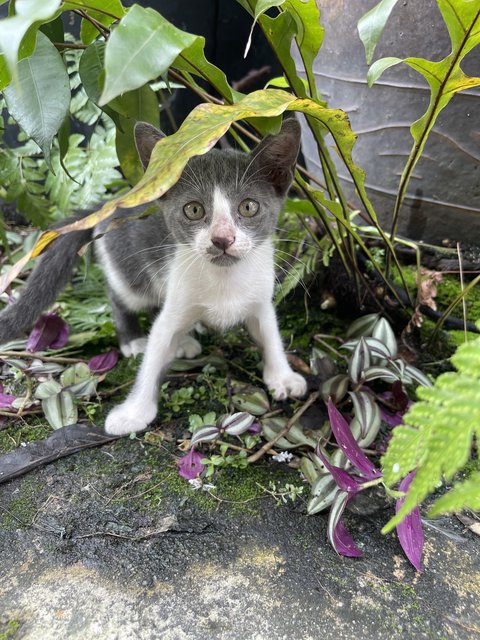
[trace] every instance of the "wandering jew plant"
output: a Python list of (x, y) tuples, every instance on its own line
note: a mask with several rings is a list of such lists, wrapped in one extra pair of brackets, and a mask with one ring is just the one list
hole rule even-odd
[[(307, 514), (314, 515), (329, 509), (327, 533), (330, 543), (339, 554), (352, 557), (363, 555), (345, 526), (342, 517), (348, 504), (360, 492), (375, 485), (383, 485), (383, 474), (370, 458), (372, 454), (378, 458), (383, 449), (381, 442), (378, 448), (371, 449), (382, 430), (402, 424), (402, 416), (412, 403), (404, 389), (417, 382), (430, 387), (429, 379), (413, 366), (404, 362), (398, 355), (396, 340), (388, 321), (373, 314), (359, 319), (349, 329), (348, 340), (342, 347), (349, 354), (346, 373), (333, 376), (321, 384), (318, 394), (326, 402), (329, 422), (316, 431), (303, 429), (300, 420), (290, 423), (283, 417), (269, 415), (268, 399), (251, 387), (236, 394), (236, 406), (249, 407), (253, 412), (244, 411), (221, 417), (213, 424), (206, 424), (200, 419), (194, 424), (189, 453), (178, 461), (180, 475), (190, 480), (213, 474), (215, 465), (227, 467), (227, 460), (234, 464), (236, 456), (225, 456), (230, 441), (237, 440), (236, 448), (245, 447), (245, 438), (258, 432), (260, 422), (262, 438), (274, 447), (270, 452), (277, 461), (290, 461), (294, 458), (294, 464), (311, 486), (311, 494), (307, 504)], [(406, 555), (417, 570), (421, 570), (423, 535), (417, 506), (404, 521), (397, 525), (397, 535)], [(414, 475), (410, 474), (400, 485), (397, 493), (388, 489), (388, 494), (397, 499), (397, 512), (401, 507), (404, 495)], [(202, 447), (210, 449), (220, 446), (222, 455), (202, 456), (196, 449)], [(325, 355), (316, 347), (312, 354), (313, 369)], [(348, 419), (339, 409), (339, 405), (352, 416)], [(251, 456), (250, 461), (257, 459), (258, 453)]]

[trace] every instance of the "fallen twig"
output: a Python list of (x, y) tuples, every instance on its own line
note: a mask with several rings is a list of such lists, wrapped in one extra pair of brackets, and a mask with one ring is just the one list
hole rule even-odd
[(248, 462), (251, 463), (255, 462), (264, 456), (276, 443), (279, 439), (285, 436), (293, 425), (303, 414), (319, 397), (319, 391), (312, 393), (308, 399), (294, 414), (288, 421), (285, 427), (278, 433), (276, 437), (264, 445), (256, 452), (247, 458)]

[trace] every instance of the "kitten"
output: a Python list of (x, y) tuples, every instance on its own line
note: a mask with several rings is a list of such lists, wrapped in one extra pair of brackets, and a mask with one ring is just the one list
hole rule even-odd
[[(0, 344), (15, 337), (34, 322), (43, 309), (51, 305), (70, 277), (78, 250), (87, 242), (105, 232), (113, 220), (122, 220), (122, 224), (95, 240), (95, 253), (105, 273), (121, 350), (127, 356), (145, 352), (134, 386), (125, 401), (111, 410), (106, 419), (105, 430), (111, 434), (120, 435), (143, 430), (156, 417), (159, 384), (170, 362), (176, 357), (193, 358), (201, 353), (201, 345), (189, 333), (199, 321), (220, 331), (244, 321), (254, 341), (263, 349), (265, 384), (276, 400), (291, 395), (300, 398), (306, 391), (305, 379), (291, 370), (284, 352), (273, 306), (274, 268), (272, 237), (281, 205), (291, 184), (300, 142), (300, 127), (294, 119), (286, 119), (279, 134), (267, 137), (248, 155), (237, 151), (213, 149), (205, 155), (191, 158), (178, 182), (157, 201), (158, 210), (144, 219), (128, 219), (139, 210), (119, 210), (92, 230), (73, 232), (59, 237), (40, 259), (18, 300), (0, 314)], [(144, 167), (148, 164), (153, 147), (163, 134), (150, 125), (138, 122), (135, 129), (136, 145)], [(161, 307), (147, 339), (142, 336), (137, 317), (137, 311), (148, 309), (155, 311)]]

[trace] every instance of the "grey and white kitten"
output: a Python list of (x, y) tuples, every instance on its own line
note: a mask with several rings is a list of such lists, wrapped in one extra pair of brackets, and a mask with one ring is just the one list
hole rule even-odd
[[(95, 251), (106, 275), (121, 351), (127, 356), (145, 352), (134, 386), (125, 401), (111, 410), (104, 426), (109, 434), (121, 435), (143, 430), (156, 417), (159, 384), (170, 362), (176, 357), (194, 357), (201, 353), (201, 346), (190, 333), (197, 321), (221, 331), (244, 321), (253, 340), (263, 349), (263, 380), (275, 399), (305, 395), (306, 381), (291, 370), (284, 352), (272, 301), (274, 282), (274, 254), (272, 238), (281, 205), (291, 184), (300, 142), (300, 128), (294, 119), (286, 119), (279, 134), (267, 137), (248, 155), (237, 151), (213, 150), (189, 161), (179, 181), (157, 201), (158, 210), (144, 219), (127, 219), (139, 211), (120, 210), (93, 230), (73, 232), (59, 237), (39, 261), (29, 278), (20, 298), (0, 314), (0, 344), (12, 339), (33, 323), (44, 309), (51, 305), (70, 277), (78, 250), (95, 236)], [(144, 167), (148, 164), (153, 147), (162, 134), (149, 124), (138, 123), (135, 130), (137, 148)], [(137, 312), (145, 309), (156, 310), (161, 307), (147, 338), (142, 337)], [(113, 219), (122, 219), (122, 223), (103, 235)]]

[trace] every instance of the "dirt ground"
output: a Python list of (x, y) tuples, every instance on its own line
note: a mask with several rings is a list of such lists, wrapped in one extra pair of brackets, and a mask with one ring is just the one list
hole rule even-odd
[(239, 640), (368, 638), (374, 640), (449, 638), (470, 640), (480, 636), (480, 576), (478, 539), (455, 519), (443, 518), (425, 525), (425, 572), (420, 575), (408, 564), (394, 535), (384, 537), (378, 532), (389, 516), (389, 506), (372, 494), (347, 515), (348, 527), (365, 552), (363, 560), (338, 557), (326, 541), (326, 515), (306, 517), (304, 499), (281, 506), (260, 488), (256, 495), (241, 498), (241, 484), (260, 485), (283, 473), (280, 463), (260, 463), (252, 484), (251, 470), (230, 474), (216, 490), (219, 499), (197, 492), (178, 476), (172, 455), (165, 448), (148, 446), (140, 439), (124, 439), (67, 457), (0, 486), (0, 640), (90, 640), (214, 639)]

